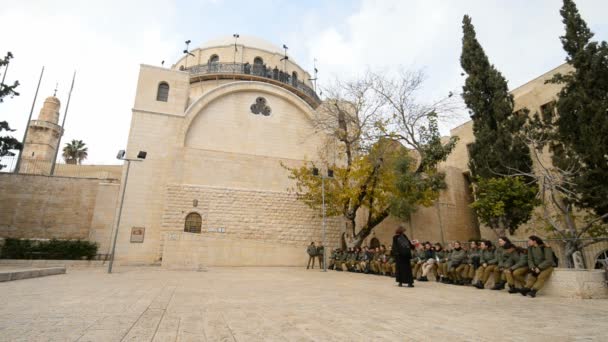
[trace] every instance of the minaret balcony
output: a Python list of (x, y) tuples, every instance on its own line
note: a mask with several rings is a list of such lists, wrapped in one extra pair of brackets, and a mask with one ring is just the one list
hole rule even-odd
[(31, 120), (29, 126), (30, 124), (30, 128), (40, 129), (47, 130), (45, 129), (52, 130), (53, 130), (59, 133), (61, 133), (62, 129), (61, 126), (51, 122), (39, 120)]

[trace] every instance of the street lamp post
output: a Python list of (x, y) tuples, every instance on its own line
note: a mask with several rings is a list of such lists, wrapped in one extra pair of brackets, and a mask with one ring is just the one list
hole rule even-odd
[(333, 178), (333, 170), (329, 169), (327, 171), (327, 176), (321, 175), (318, 168), (313, 168), (313, 176), (320, 176), (322, 180), (322, 227), (323, 251), (323, 272), (327, 272), (327, 262), (326, 258), (327, 254), (326, 251), (327, 247), (326, 238), (326, 216), (325, 193), (325, 178)]
[(114, 260), (115, 250), (118, 232), (124, 200), (125, 193), (129, 172), (130, 166), (130, 162), (135, 161), (137, 162), (142, 161), (146, 158), (147, 152), (143, 151), (139, 151), (136, 159), (130, 159), (124, 157), (126, 153), (125, 150), (120, 150), (117, 155), (117, 159), (127, 161), (127, 168), (125, 176), (124, 185), (122, 189), (121, 197), (118, 215), (117, 222), (115, 229), (110, 257), (110, 260), (108, 266), (108, 273), (112, 273), (113, 262)]

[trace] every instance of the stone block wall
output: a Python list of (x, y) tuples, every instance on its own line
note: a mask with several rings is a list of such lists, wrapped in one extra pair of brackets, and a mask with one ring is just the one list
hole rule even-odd
[[(293, 246), (304, 254), (305, 247), (312, 241), (322, 241), (322, 218), (314, 211), (296, 199), (295, 195), (285, 192), (278, 192), (214, 187), (194, 185), (169, 184), (166, 189), (165, 204), (162, 219), (162, 228), (165, 242), (167, 234), (184, 231), (185, 217), (192, 212), (200, 213), (202, 220), (202, 227), (201, 236), (270, 243), (276, 246)], [(328, 245), (333, 247), (339, 245), (339, 239), (343, 226), (341, 217), (327, 218), (327, 237)], [(217, 228), (223, 228), (225, 232), (217, 232)], [(194, 200), (198, 202), (194, 207)]]
[[(118, 184), (97, 179), (74, 178), (0, 173), (0, 237), (9, 238), (52, 239), (79, 239), (96, 241), (94, 236), (91, 240), (91, 229), (93, 225), (98, 232), (110, 230), (112, 226), (118, 192)], [(100, 249), (100, 254), (105, 252)]]
[(162, 266), (171, 269), (188, 269), (195, 270), (211, 266), (304, 266), (309, 258), (304, 247), (285, 244), (279, 244), (253, 240), (241, 239), (237, 240), (221, 236), (209, 236), (209, 234), (198, 234), (179, 232), (167, 233), (164, 244)]

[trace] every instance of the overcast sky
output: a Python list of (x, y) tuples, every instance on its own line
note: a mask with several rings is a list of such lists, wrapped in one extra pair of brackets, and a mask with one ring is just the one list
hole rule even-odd
[[(453, 90), (460, 92), (463, 80), (459, 63), (462, 15), (471, 15), (480, 40), (491, 60), (506, 77), (512, 89), (563, 63), (565, 56), (558, 37), (564, 32), (559, 11), (562, 0), (472, 0), (444, 1), (424, 0), (299, 1), (277, 0), (237, 1), (162, 1), (158, 0), (136, 1), (0, 0), (0, 22), (3, 28), (0, 44), (0, 55), (10, 50), (15, 56), (8, 70), (7, 81), (20, 80), (19, 95), (0, 104), (0, 120), (8, 120), (21, 140), (33, 98), (41, 67), (46, 68), (33, 118), (36, 119), (44, 98), (51, 95), (58, 81), (63, 116), (73, 70), (77, 70), (76, 84), (71, 101), (62, 145), (72, 139), (83, 139), (89, 147), (89, 163), (116, 164), (115, 152), (126, 147), (139, 64), (159, 65), (163, 59), (170, 66), (180, 57), (186, 39), (190, 39), (195, 47), (211, 39), (236, 33), (258, 36), (278, 45), (287, 44), (294, 59), (305, 68), (312, 70), (313, 58), (317, 59), (320, 82), (335, 77), (351, 77), (367, 69), (388, 70), (400, 67), (425, 70), (427, 79), (422, 97), (428, 99), (442, 96)], [(577, 0), (579, 10), (599, 40), (608, 40), (608, 0)], [(463, 115), (453, 126), (468, 119)]]

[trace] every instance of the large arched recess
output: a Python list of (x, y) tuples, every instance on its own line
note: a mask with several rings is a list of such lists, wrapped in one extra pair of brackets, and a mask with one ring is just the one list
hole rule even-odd
[[(261, 96), (276, 96), (289, 103), (295, 107), (304, 114), (312, 128), (312, 121), (314, 109), (304, 101), (294, 94), (283, 88), (269, 84), (258, 82), (246, 81), (234, 82), (223, 85), (205, 93), (190, 105), (186, 110), (183, 124), (178, 141), (181, 147), (185, 147), (188, 134), (195, 119), (212, 103), (235, 93), (255, 93)], [(243, 105), (243, 111), (249, 111), (249, 105)], [(270, 103), (271, 108), (273, 103)]]

